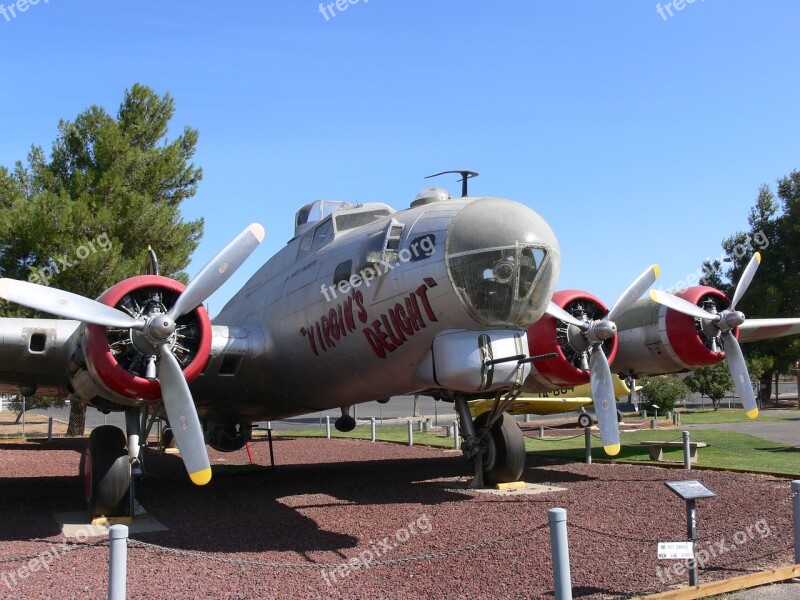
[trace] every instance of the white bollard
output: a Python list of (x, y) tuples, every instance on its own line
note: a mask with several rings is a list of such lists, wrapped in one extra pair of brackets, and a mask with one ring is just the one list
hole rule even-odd
[(376, 419), (375, 417), (371, 417), (370, 421), (371, 433), (371, 440), (372, 442), (376, 442)]
[(126, 596), (127, 541), (128, 537), (128, 526), (118, 524), (110, 527), (109, 532), (110, 547), (109, 560), (108, 600), (125, 600)]
[(407, 427), (408, 431), (408, 444), (409, 446), (413, 446), (413, 439), (414, 435), (413, 428), (413, 421), (409, 418)]
[(551, 548), (553, 565), (554, 593), (556, 600), (572, 600), (571, 576), (569, 558), (566, 509), (561, 508), (553, 508), (548, 511), (548, 519), (550, 526)]

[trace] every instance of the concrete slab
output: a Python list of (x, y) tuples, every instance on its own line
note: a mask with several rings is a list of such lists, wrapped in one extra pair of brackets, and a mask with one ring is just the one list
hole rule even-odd
[[(84, 539), (88, 537), (107, 536), (110, 525), (92, 525), (88, 518), (87, 513), (83, 511), (53, 513), (53, 517), (60, 526), (62, 535), (68, 539)], [(129, 534), (156, 532), (169, 530), (166, 526), (150, 515), (139, 503), (135, 501), (135, 516), (133, 523), (129, 525)]]
[[(566, 488), (545, 485), (535, 484), (525, 482), (525, 487), (512, 490), (498, 490), (490, 487), (468, 490), (483, 494), (487, 494), (503, 496), (535, 495), (550, 492), (564, 491)], [(432, 484), (445, 489), (456, 491), (468, 491), (467, 485), (467, 481), (460, 477), (453, 478), (440, 478), (416, 482), (419, 484)]]

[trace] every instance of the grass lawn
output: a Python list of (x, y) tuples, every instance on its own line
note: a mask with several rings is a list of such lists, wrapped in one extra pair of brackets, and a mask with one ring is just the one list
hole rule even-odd
[[(407, 426), (398, 426), (376, 427), (377, 441), (401, 442), (406, 444), (408, 440)], [(453, 437), (444, 437), (430, 433), (422, 433), (415, 429), (413, 438), (415, 444), (448, 448), (454, 448)], [(273, 437), (325, 437), (325, 429), (315, 428), (313, 429), (303, 429), (273, 430)], [(345, 433), (340, 432), (331, 427), (331, 438), (371, 440), (370, 426), (358, 426), (353, 431)]]
[[(800, 449), (787, 446), (742, 433), (705, 429), (693, 429), (691, 437), (692, 441), (708, 443), (708, 447), (698, 449), (698, 461), (692, 465), (792, 474), (800, 474)], [(601, 442), (596, 436), (592, 438), (592, 459), (616, 459), (650, 463), (648, 447), (635, 445), (642, 440), (677, 441), (683, 440), (681, 430), (667, 430), (646, 430), (621, 433), (622, 449), (616, 457), (608, 457), (603, 450)], [(541, 440), (534, 438), (526, 438), (526, 448), (537, 456), (556, 458), (565, 458), (582, 462), (584, 458), (584, 440), (582, 436), (570, 440), (558, 441)], [(683, 463), (683, 452), (680, 448), (664, 449), (664, 462)]]
[[(787, 446), (742, 433), (705, 429), (693, 429), (691, 441), (704, 442), (710, 446), (698, 449), (698, 461), (694, 466), (740, 469), (757, 472), (770, 472), (800, 475), (800, 449)], [(584, 435), (569, 439), (525, 437), (526, 449), (535, 457), (559, 458), (582, 462), (584, 458)], [(622, 450), (614, 459), (655, 464), (650, 461), (647, 447), (635, 445), (641, 441), (650, 440), (681, 441), (683, 436), (679, 429), (647, 430), (623, 432), (621, 436)], [(452, 438), (414, 431), (414, 444), (453, 448)], [(407, 426), (377, 428), (377, 440), (407, 443)], [(273, 435), (291, 437), (321, 437), (325, 435), (324, 429), (310, 429), (273, 431)], [(359, 426), (353, 432), (341, 433), (332, 428), (332, 438), (371, 439), (370, 427)], [(664, 448), (664, 462), (683, 463), (682, 448), (668, 449)], [(592, 459), (613, 459), (604, 453), (598, 433), (594, 432)], [(708, 418), (705, 412), (698, 412), (701, 418)], [(710, 412), (718, 415), (723, 410)]]
[[(720, 409), (716, 411), (711, 409), (705, 410), (691, 409), (693, 410), (680, 411), (681, 424), (704, 424), (735, 423), (750, 421), (743, 409)], [(759, 421), (771, 422), (783, 420), (779, 417), (775, 417), (769, 416), (768, 411), (760, 411), (758, 418)]]

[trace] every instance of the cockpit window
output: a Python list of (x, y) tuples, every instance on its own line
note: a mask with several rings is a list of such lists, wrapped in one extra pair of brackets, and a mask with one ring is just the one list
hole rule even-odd
[(333, 239), (333, 223), (331, 218), (317, 227), (314, 233), (311, 250), (315, 250), (323, 246)]
[(331, 215), (338, 210), (352, 207), (349, 203), (342, 201), (318, 200), (300, 208), (296, 214), (295, 235), (299, 235), (301, 231), (306, 230), (306, 226), (322, 220)]
[(335, 217), (336, 221), (336, 229), (340, 232), (348, 230), (365, 225), (390, 215), (390, 211), (386, 209), (371, 210), (356, 212), (342, 214)]

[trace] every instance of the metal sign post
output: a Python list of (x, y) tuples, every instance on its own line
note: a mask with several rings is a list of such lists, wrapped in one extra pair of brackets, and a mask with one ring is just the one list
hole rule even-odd
[(692, 557), (689, 561), (689, 583), (692, 587), (698, 585), (698, 573), (696, 557), (697, 524), (696, 505), (696, 499), (716, 497), (716, 494), (704, 486), (699, 481), (693, 480), (683, 481), (664, 482), (667, 487), (686, 502), (687, 530), (687, 535), (692, 547)]

